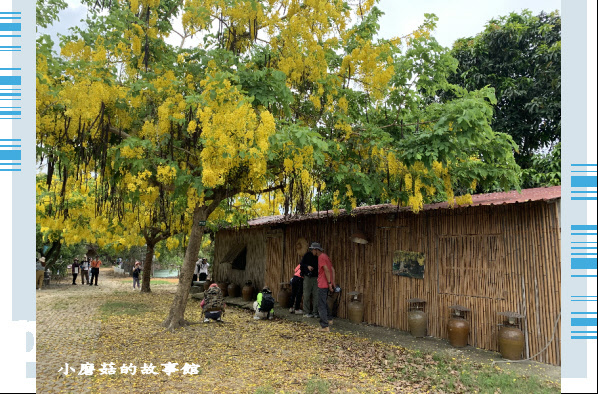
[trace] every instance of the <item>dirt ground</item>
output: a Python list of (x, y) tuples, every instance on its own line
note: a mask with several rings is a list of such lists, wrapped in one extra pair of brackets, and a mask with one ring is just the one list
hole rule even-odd
[[(433, 337), (415, 338), (408, 332), (382, 327), (365, 324), (355, 324), (346, 319), (336, 318), (334, 322), (334, 330), (339, 332), (352, 333), (364, 338), (400, 346), (415, 351), (432, 354), (443, 354), (452, 358), (460, 359), (483, 364), (496, 365), (501, 368), (523, 376), (535, 376), (543, 380), (557, 382), (561, 380), (561, 367), (533, 361), (521, 361), (517, 362), (503, 359), (500, 353), (489, 351), (468, 346), (464, 348), (454, 348), (445, 340)], [(289, 320), (312, 324), (318, 326), (317, 319), (305, 318), (301, 315), (292, 314), (285, 308), (276, 306), (276, 316)], [(228, 298), (227, 304), (249, 309), (251, 303), (245, 302), (240, 298)]]
[[(152, 295), (142, 294), (132, 288), (132, 280), (125, 277), (115, 276), (112, 269), (105, 268), (100, 271), (99, 286), (81, 285), (80, 278), (74, 287), (69, 280), (54, 284), (36, 292), (37, 308), (37, 392), (43, 393), (66, 392), (84, 393), (91, 392), (122, 392), (122, 387), (106, 391), (105, 387), (121, 382), (99, 379), (95, 376), (72, 376), (77, 374), (70, 370), (74, 366), (77, 371), (79, 366), (73, 363), (97, 363), (115, 354), (126, 362), (132, 358), (131, 347), (115, 330), (129, 330), (129, 317), (102, 318), (101, 306), (116, 296), (147, 303), (151, 312), (146, 313), (148, 325), (152, 325), (164, 317), (172, 295), (175, 291), (177, 280), (167, 280), (167, 285), (162, 278), (152, 288)], [(416, 339), (406, 332), (363, 324), (355, 324), (343, 319), (335, 319), (332, 331), (339, 333), (348, 333), (377, 342), (399, 346), (415, 351), (432, 354), (443, 354), (455, 359), (487, 365), (498, 362), (497, 366), (523, 376), (533, 376), (549, 382), (560, 382), (560, 367), (534, 362), (505, 362), (498, 353), (468, 347), (461, 349), (452, 348), (447, 341), (429, 337)], [(226, 302), (240, 312), (230, 312), (231, 327), (236, 327), (235, 321), (251, 330), (254, 325), (250, 313), (243, 311), (251, 305), (239, 298), (227, 298)], [(285, 309), (276, 306), (275, 314), (280, 324), (285, 320), (304, 323), (315, 328), (318, 324), (316, 319), (291, 314)], [(183, 330), (178, 336), (189, 336), (190, 341), (213, 330), (209, 324), (205, 327), (199, 324)], [(196, 300), (190, 300), (187, 309), (187, 318), (192, 321), (201, 321)], [(153, 352), (171, 354), (178, 342), (174, 342), (171, 349), (151, 348), (144, 349), (145, 354)], [(166, 342), (176, 339), (174, 335), (164, 334), (157, 328), (150, 328)], [(184, 360), (183, 354), (189, 355), (187, 347), (182, 347), (180, 360)], [(227, 360), (235, 350), (231, 348), (222, 358)], [(309, 332), (309, 327), (301, 324), (295, 328)], [(303, 376), (295, 378), (299, 384), (304, 384)], [(142, 379), (131, 384), (143, 384)], [(146, 392), (142, 386), (136, 392)], [(136, 361), (142, 363), (143, 354)], [(255, 367), (249, 363), (247, 370)], [(250, 376), (244, 381), (252, 381)]]

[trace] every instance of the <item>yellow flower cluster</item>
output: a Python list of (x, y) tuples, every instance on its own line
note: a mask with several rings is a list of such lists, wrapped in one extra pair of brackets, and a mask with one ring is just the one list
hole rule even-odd
[(167, 184), (172, 183), (172, 181), (176, 178), (177, 174), (177, 173), (176, 169), (170, 166), (166, 165), (160, 165), (157, 169), (157, 180), (163, 184)]
[(456, 197), (455, 200), (457, 205), (469, 205), (473, 203), (472, 195), (468, 193), (464, 195)]
[(240, 92), (228, 80), (220, 81), (216, 79), (214, 75), (210, 75), (201, 82), (204, 89), (202, 96), (206, 105), (197, 111), (197, 116), (203, 132), (202, 136), (205, 140), (204, 148), (201, 153), (203, 184), (208, 187), (215, 187), (224, 183), (227, 175), (232, 169), (246, 166), (250, 169), (246, 175), (247, 181), (259, 186), (265, 182), (266, 163), (269, 144), (268, 139), (275, 131), (275, 124), (273, 116), (266, 109), (258, 115)]
[(381, 100), (385, 97), (388, 83), (394, 74), (393, 60), (391, 56), (383, 56), (384, 53), (388, 53), (391, 46), (387, 43), (377, 45), (359, 38), (356, 39), (360, 45), (349, 54), (343, 58), (340, 72), (343, 75), (350, 75), (357, 78), (361, 83), (365, 91), (371, 94), (371, 97), (376, 100)]
[(131, 159), (138, 159), (143, 157), (144, 155), (144, 151), (142, 147), (133, 147), (133, 148), (128, 145), (125, 145), (120, 151), (120, 153), (121, 157)]

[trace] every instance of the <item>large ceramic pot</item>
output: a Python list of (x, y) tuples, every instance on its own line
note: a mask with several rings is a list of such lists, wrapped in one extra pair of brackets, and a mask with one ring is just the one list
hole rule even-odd
[(231, 297), (239, 297), (240, 295), (240, 290), (241, 290), (239, 285), (232, 283), (228, 285), (228, 296)]
[(213, 282), (210, 280), (206, 280), (203, 285), (204, 291), (207, 291), (210, 286)]
[(290, 299), (290, 293), (286, 287), (282, 287), (279, 292), (278, 297), (278, 301), (281, 307), (285, 308), (289, 308), (290, 307), (289, 303)]
[(454, 347), (463, 347), (467, 346), (468, 342), (468, 337), (470, 329), (470, 322), (462, 318), (454, 317), (449, 320), (448, 325), (448, 335), (450, 344)]
[(499, 349), (503, 358), (511, 360), (520, 360), (522, 357), (522, 353), (525, 344), (523, 332), (518, 328), (508, 325), (504, 325), (500, 330), (498, 335)]
[(411, 333), (414, 337), (425, 337), (426, 333), (427, 323), (427, 315), (425, 312), (418, 310), (414, 310), (409, 312), (408, 317), (409, 328)]
[(248, 281), (242, 289), (242, 295), (243, 301), (251, 301), (253, 297), (254, 287), (253, 289), (252, 282)]
[(224, 297), (228, 296), (228, 283), (226, 282), (219, 282), (218, 285), (220, 287), (222, 294)]
[(364, 310), (364, 306), (362, 302), (356, 299), (353, 299), (348, 305), (348, 318), (351, 322), (359, 324), (363, 321)]

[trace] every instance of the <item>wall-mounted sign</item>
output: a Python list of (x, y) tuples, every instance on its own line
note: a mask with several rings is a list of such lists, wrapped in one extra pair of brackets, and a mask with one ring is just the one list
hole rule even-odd
[(395, 251), (393, 259), (393, 274), (414, 278), (424, 279), (424, 266), (425, 254), (420, 252), (400, 251)]

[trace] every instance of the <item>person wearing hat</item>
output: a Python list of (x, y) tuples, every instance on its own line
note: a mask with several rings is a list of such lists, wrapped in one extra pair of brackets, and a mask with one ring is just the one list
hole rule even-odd
[(140, 289), (140, 281), (139, 277), (141, 270), (141, 263), (138, 261), (136, 261), (134, 267), (132, 274), (133, 280), (133, 289), (135, 289), (135, 285), (137, 284), (137, 289), (141, 290)]
[(331, 312), (328, 307), (327, 298), (329, 292), (333, 292), (335, 287), (335, 272), (329, 257), (325, 254), (323, 249), (319, 243), (314, 242), (310, 245), (310, 249), (314, 255), (318, 257), (318, 309), (320, 317), (320, 330), (328, 332), (330, 331), (329, 327), (332, 323), (331, 316), (332, 318)]
[(41, 257), (37, 260), (36, 265), (36, 290), (41, 290), (43, 283), (45, 267), (45, 257)]
[(308, 249), (302, 258), (300, 265), (300, 274), (303, 278), (303, 307), (304, 317), (310, 318), (311, 317), (319, 318), (317, 301), (318, 299), (318, 287), (317, 283), (318, 273), (318, 261), (317, 256), (314, 255), (311, 249)]
[(90, 263), (87, 258), (88, 257), (84, 256), (80, 264), (82, 285), (87, 284), (89, 284), (89, 273)]
[(72, 273), (73, 279), (72, 285), (76, 285), (76, 279), (78, 275), (80, 266), (78, 258), (74, 258), (73, 263), (71, 266)]

